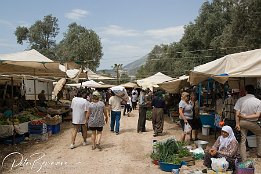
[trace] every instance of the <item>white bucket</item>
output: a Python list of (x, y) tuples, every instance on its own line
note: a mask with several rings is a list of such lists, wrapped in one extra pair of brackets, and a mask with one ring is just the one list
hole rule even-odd
[(210, 132), (210, 127), (212, 126), (208, 125), (203, 125), (202, 128), (202, 135), (204, 135), (208, 136)]
[(250, 135), (252, 136), (247, 136), (247, 140), (249, 148), (250, 147), (257, 147), (256, 135)]

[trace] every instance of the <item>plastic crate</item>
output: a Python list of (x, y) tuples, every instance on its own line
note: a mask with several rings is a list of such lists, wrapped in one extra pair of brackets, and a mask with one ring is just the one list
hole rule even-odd
[(29, 134), (43, 134), (47, 133), (47, 125), (45, 123), (38, 125), (34, 125), (30, 123), (28, 125), (28, 130)]
[(255, 168), (240, 168), (239, 166), (239, 162), (238, 164), (237, 160), (235, 160), (235, 164), (236, 174), (255, 174)]
[(59, 124), (53, 125), (48, 125), (48, 128), (52, 130), (52, 134), (56, 134), (60, 132), (60, 122)]

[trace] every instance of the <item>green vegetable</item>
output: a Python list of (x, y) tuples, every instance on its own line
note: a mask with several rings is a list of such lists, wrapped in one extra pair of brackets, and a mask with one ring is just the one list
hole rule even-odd
[(180, 158), (188, 156), (190, 156), (190, 152), (184, 147), (185, 143), (177, 141), (174, 139), (169, 139), (163, 142), (157, 142), (155, 146), (156, 151), (151, 154), (151, 158), (155, 158), (155, 156), (159, 157), (159, 160), (165, 162), (175, 164), (179, 164), (181, 163), (181, 159)]

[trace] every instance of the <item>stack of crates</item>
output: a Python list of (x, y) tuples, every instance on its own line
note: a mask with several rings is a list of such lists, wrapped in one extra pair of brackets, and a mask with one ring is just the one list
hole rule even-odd
[(46, 129), (51, 130), (51, 134), (58, 134), (60, 131), (60, 123), (53, 125), (49, 125), (48, 123), (47, 127), (49, 127)]
[(29, 122), (28, 126), (29, 136), (30, 139), (44, 141), (48, 140), (47, 125), (44, 123), (35, 125), (30, 122)]

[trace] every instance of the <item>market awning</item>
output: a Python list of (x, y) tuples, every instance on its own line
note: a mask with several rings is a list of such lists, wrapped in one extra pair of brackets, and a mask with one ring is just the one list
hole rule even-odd
[(181, 76), (177, 79), (173, 79), (175, 80), (168, 81), (158, 84), (159, 86), (160, 87), (166, 91), (170, 93), (178, 93), (181, 88), (189, 86), (189, 84), (188, 80), (189, 76), (187, 76), (183, 75), (185, 76)]
[[(20, 75), (27, 75), (43, 77), (65, 77), (66, 73), (60, 70), (60, 64), (59, 62), (55, 62), (41, 54), (37, 51), (33, 49), (34, 50), (25, 51), (16, 53), (6, 54), (0, 54), (0, 74), (5, 75), (15, 74)], [(75, 63), (66, 63), (67, 70), (68, 69), (77, 68), (78, 64), (77, 66)]]
[(214, 78), (217, 81), (221, 83), (225, 83), (228, 79), (230, 77), (261, 77), (261, 49), (256, 49), (254, 50), (238, 53), (227, 55), (221, 58), (207, 63), (196, 67), (190, 72), (190, 75), (189, 80), (191, 84), (196, 85), (210, 77)]
[(65, 84), (68, 86), (73, 86), (78, 88), (83, 87), (83, 88), (86, 87), (95, 88), (99, 88), (101, 85), (102, 87), (102, 85), (92, 80), (88, 80), (90, 81), (81, 82), (83, 83), (69, 84)]
[(138, 85), (135, 83), (130, 82), (126, 83), (119, 85), (122, 86), (126, 88), (138, 88)]
[(137, 80), (137, 84), (143, 88), (144, 89), (148, 88), (152, 89), (154, 87), (158, 87), (157, 83), (158, 84), (163, 83), (163, 82), (173, 80), (173, 78), (164, 74), (160, 72), (157, 73), (152, 76), (139, 80)]

